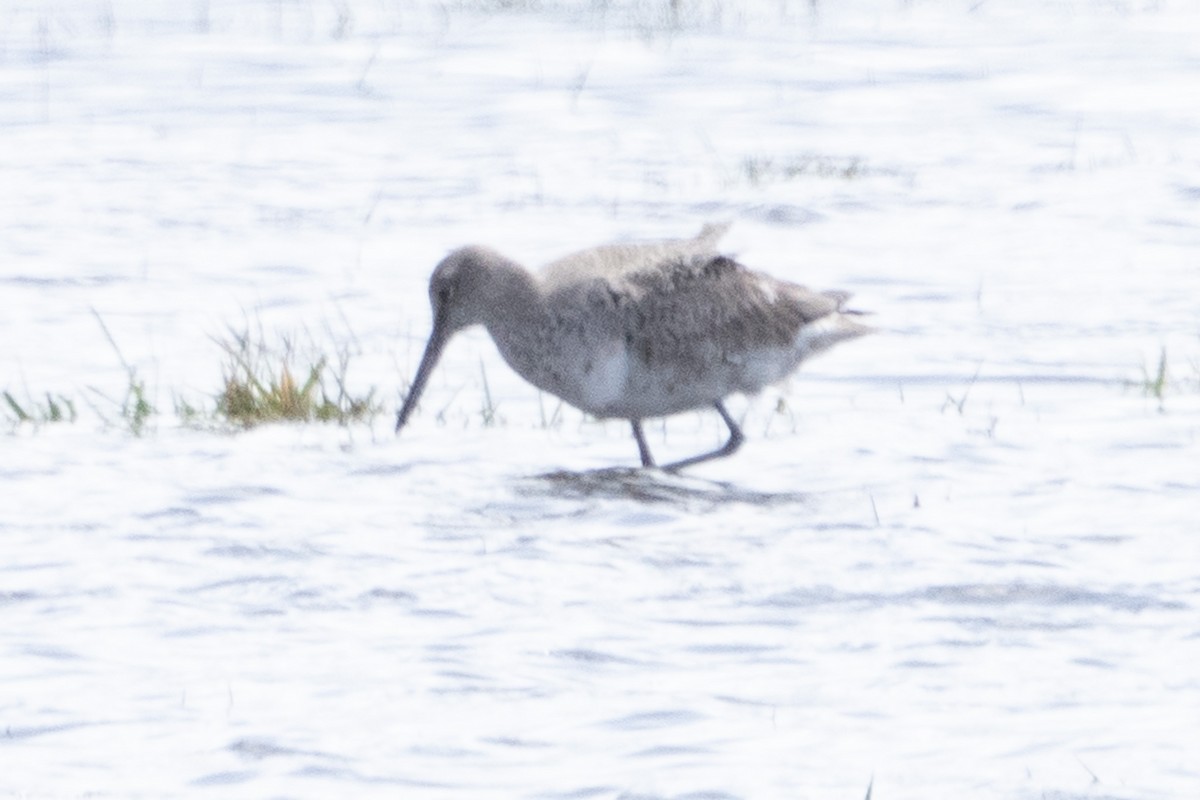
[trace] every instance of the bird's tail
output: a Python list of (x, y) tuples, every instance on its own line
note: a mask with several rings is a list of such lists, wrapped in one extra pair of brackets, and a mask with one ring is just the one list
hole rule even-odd
[(876, 328), (860, 320), (870, 313), (843, 307), (852, 295), (848, 292), (837, 290), (830, 290), (819, 293), (836, 302), (835, 310), (807, 324), (800, 330), (799, 343), (807, 356), (822, 352), (841, 342), (876, 332)]
[(720, 239), (726, 235), (732, 226), (732, 222), (728, 221), (709, 223), (704, 224), (701, 230), (695, 238), (695, 241), (714, 248)]

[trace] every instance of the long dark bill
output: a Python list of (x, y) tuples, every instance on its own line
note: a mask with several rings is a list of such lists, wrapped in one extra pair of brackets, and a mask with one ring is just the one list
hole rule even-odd
[(440, 320), (435, 319), (434, 327), (427, 344), (416, 374), (413, 380), (406, 398), (398, 414), (395, 430), (397, 434), (405, 424), (418, 401), (430, 374), (437, 363), (446, 340), (445, 327)]

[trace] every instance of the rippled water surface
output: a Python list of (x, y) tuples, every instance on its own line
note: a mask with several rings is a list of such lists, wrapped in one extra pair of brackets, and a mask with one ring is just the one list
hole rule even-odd
[[(47, 396), (71, 399), (76, 421), (33, 425), (6, 413), (0, 468), (0, 797), (864, 798), (1104, 798), (1188, 798), (1200, 791), (1200, 260), (1200, 108), (1185, 102), (1200, 64), (1200, 15), (1188, 2), (842, 3), (96, 3), (0, 4), (0, 388), (30, 409)], [(787, 386), (730, 405), (749, 437), (737, 456), (675, 475), (633, 469), (638, 453), (625, 423), (588, 420), (520, 382), (481, 332), (454, 340), (405, 436), (394, 438), (389, 418), (415, 368), (429, 323), (425, 280), (448, 248), (481, 240), (532, 264), (599, 241), (688, 235), (713, 218), (735, 221), (728, 245), (746, 264), (820, 288), (847, 288), (881, 331), (815, 361)], [(267, 426), (239, 434), (181, 422), (177, 405), (211, 406), (222, 376), (221, 336), (247, 324), (268, 336), (301, 334), (350, 352), (349, 389), (376, 387), (384, 412), (369, 424)], [(665, 461), (718, 445), (721, 421), (696, 413), (646, 426), (651, 446)], [(136, 436), (120, 414), (132, 370), (156, 410)]]

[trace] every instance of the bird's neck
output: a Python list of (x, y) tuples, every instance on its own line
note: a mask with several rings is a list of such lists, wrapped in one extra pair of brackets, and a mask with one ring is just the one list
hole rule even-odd
[(527, 270), (518, 264), (507, 261), (493, 266), (481, 309), (485, 326), (498, 342), (502, 336), (534, 326), (545, 313), (545, 301), (536, 278)]
[(553, 328), (548, 319), (550, 313), (545, 294), (536, 277), (520, 266), (507, 264), (502, 266), (490, 284), (483, 308), (483, 323), (504, 359), (521, 376), (540, 387), (544, 384), (541, 375), (544, 365), (540, 363), (546, 349), (545, 340)]

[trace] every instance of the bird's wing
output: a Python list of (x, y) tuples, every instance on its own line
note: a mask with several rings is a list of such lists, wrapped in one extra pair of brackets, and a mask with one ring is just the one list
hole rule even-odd
[(541, 278), (550, 287), (557, 287), (599, 278), (619, 282), (624, 275), (657, 269), (663, 263), (686, 260), (705, 255), (715, 256), (717, 244), (730, 227), (729, 223), (709, 224), (705, 225), (695, 237), (636, 243), (608, 244), (579, 251), (560, 258), (541, 268)]
[(712, 363), (712, 359), (735, 360), (757, 350), (793, 347), (800, 328), (837, 312), (843, 300), (842, 296), (819, 293), (754, 272), (728, 257), (703, 255), (658, 262), (649, 268), (624, 273), (617, 279), (606, 280), (607, 302), (614, 304), (627, 345), (648, 363), (669, 358), (673, 363), (701, 365)]

